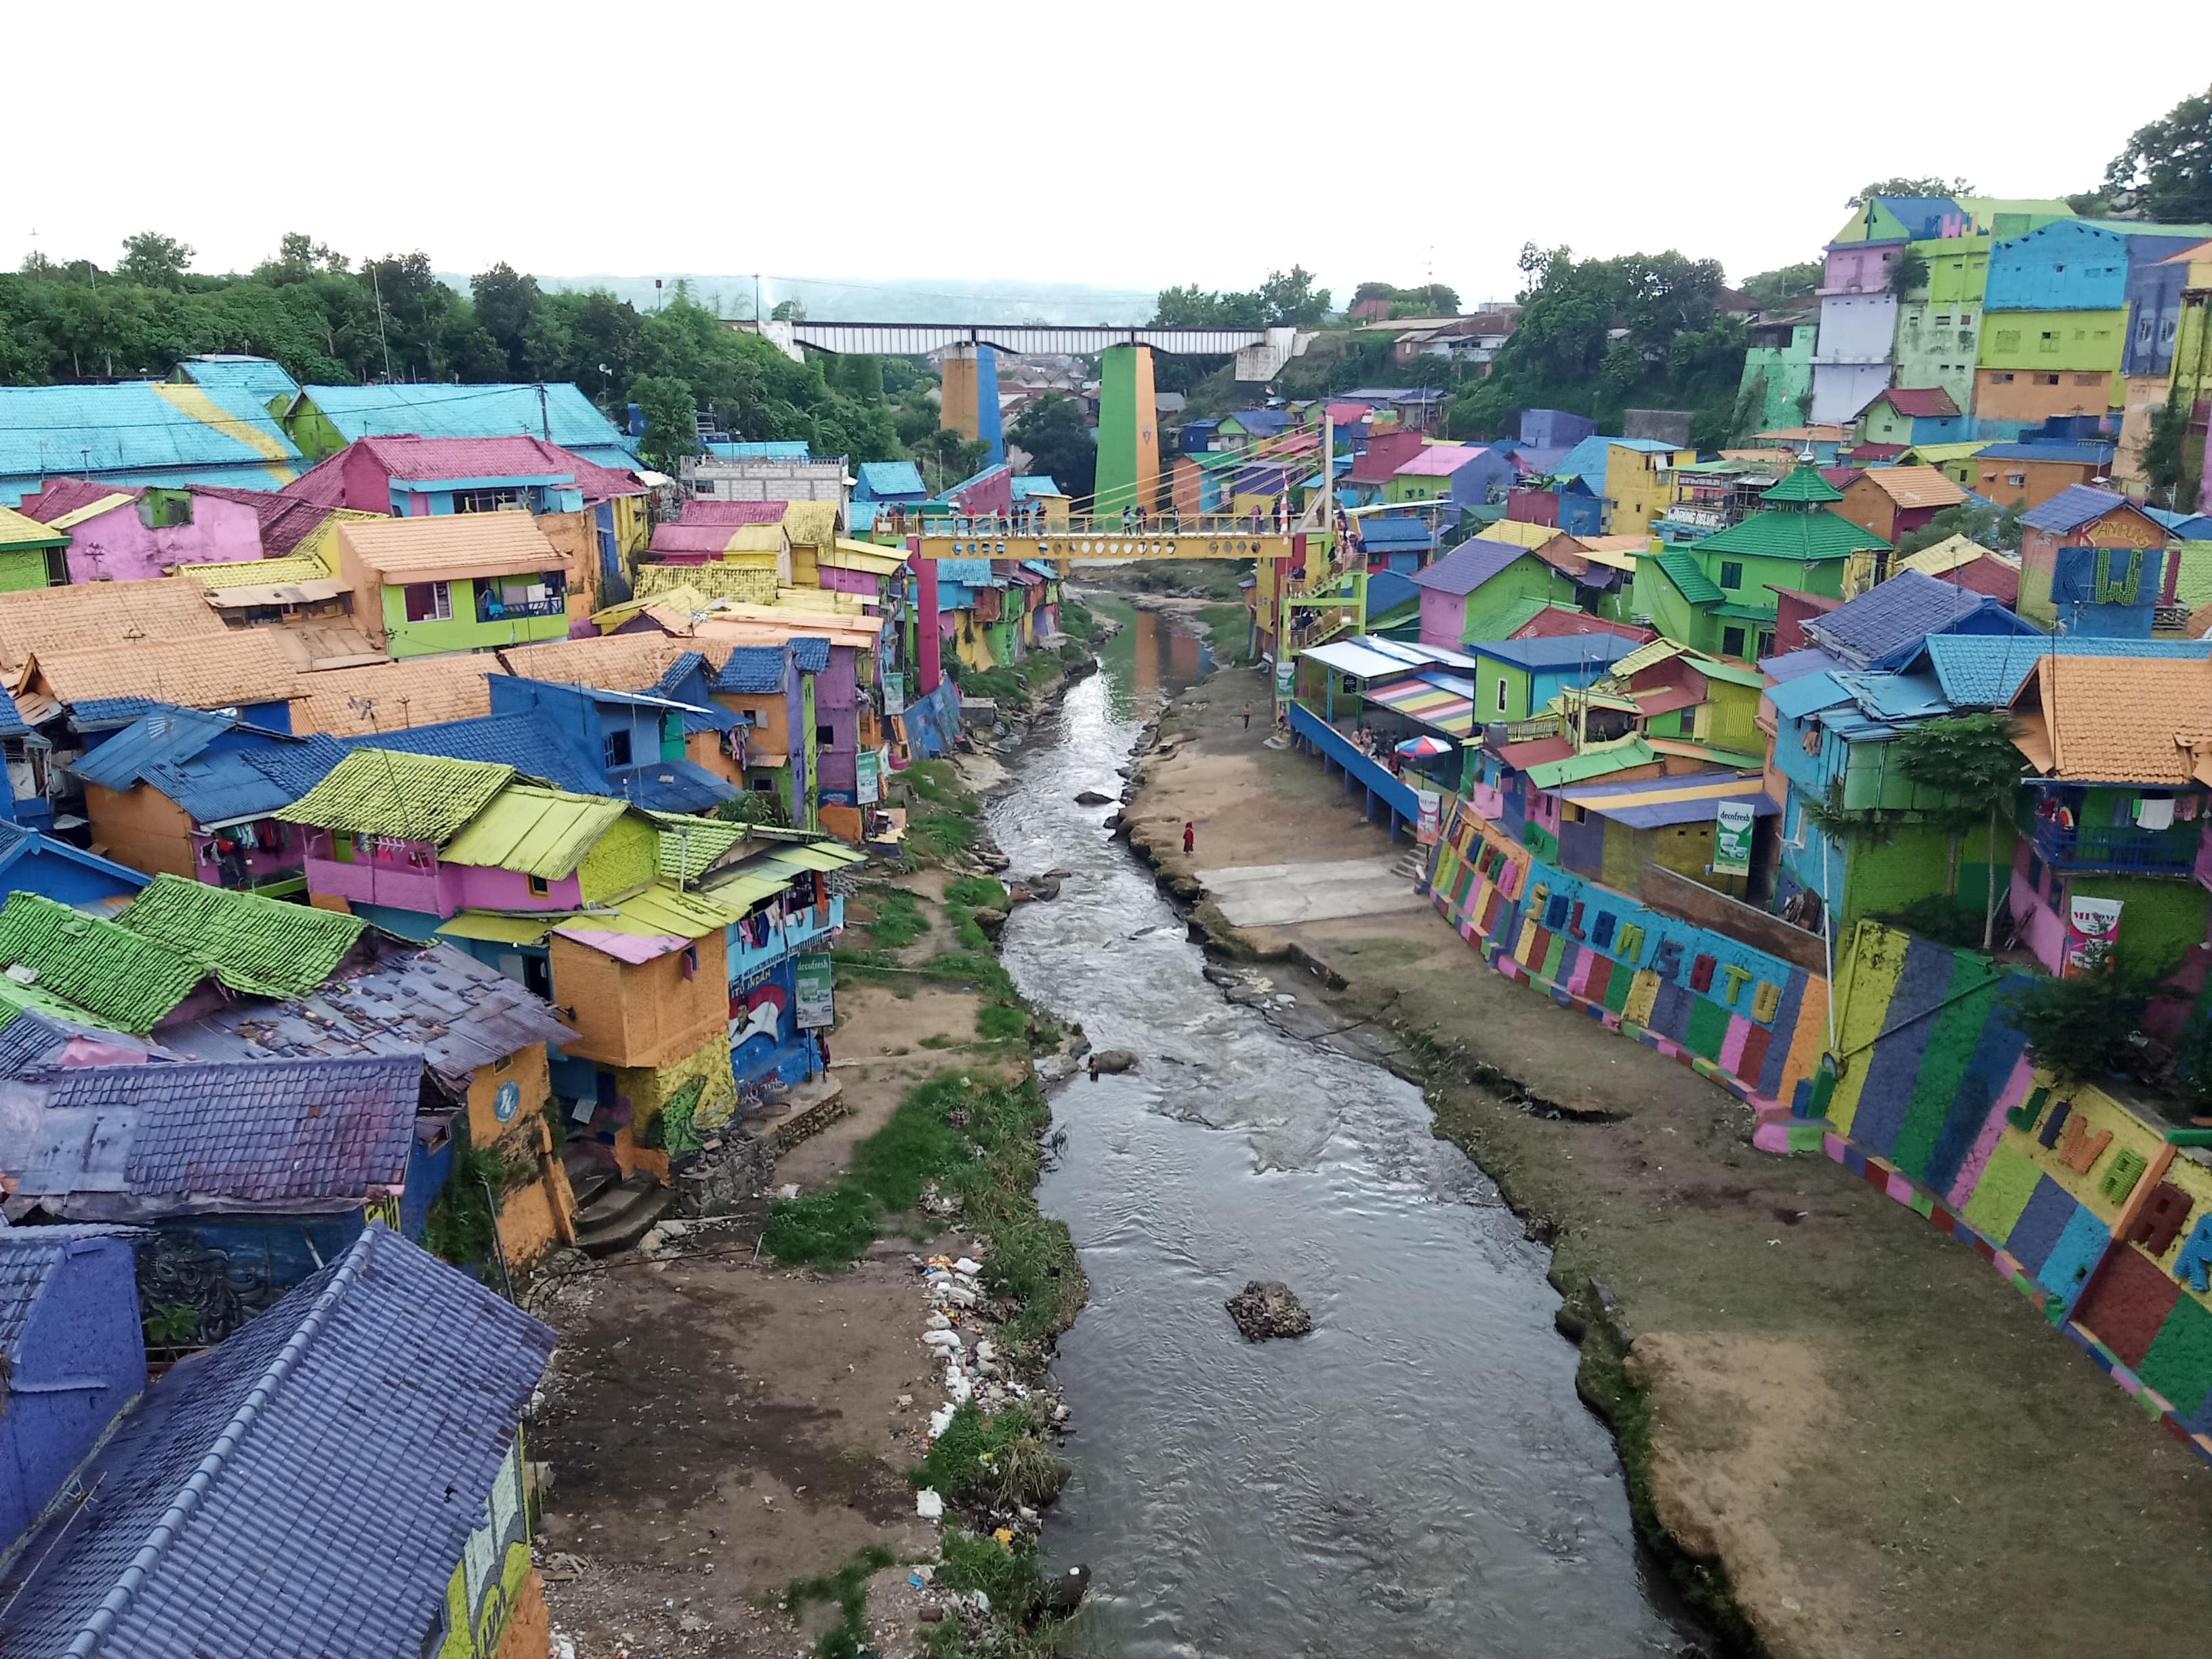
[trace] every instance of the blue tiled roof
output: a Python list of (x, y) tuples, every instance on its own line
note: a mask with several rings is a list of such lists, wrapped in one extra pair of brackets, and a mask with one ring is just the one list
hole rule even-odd
[(673, 661), (650, 689), (653, 695), (668, 697), (676, 696), (675, 689), (687, 680), (694, 672), (705, 672), (706, 659), (702, 653), (687, 650)]
[(1419, 518), (1407, 515), (1361, 514), (1357, 520), (1361, 544), (1369, 551), (1427, 550), (1435, 546), (1435, 532)]
[(2072, 484), (2062, 489), (2040, 504), (2020, 514), (2019, 522), (2024, 526), (2062, 533), (2074, 529), (2118, 507), (2137, 505), (2124, 495), (2084, 484)]
[(750, 695), (773, 694), (785, 690), (786, 674), (785, 653), (783, 647), (772, 646), (739, 646), (733, 648), (714, 683), (717, 690)]
[(216, 354), (186, 360), (178, 366), (178, 374), (198, 386), (226, 409), (235, 407), (268, 411), (272, 399), (295, 397), (299, 385), (280, 363), (268, 358), (235, 354)]
[(795, 636), (788, 641), (796, 665), (802, 672), (819, 673), (828, 667), (830, 641), (821, 636)]
[(562, 788), (586, 793), (605, 793), (605, 767), (583, 752), (581, 744), (556, 722), (539, 714), (514, 714), (469, 717), (343, 739), (345, 749), (377, 749), (513, 765), (526, 775), (544, 779)]
[(129, 1236), (133, 1230), (98, 1224), (70, 1224), (10, 1226), (0, 1221), (0, 1359), (14, 1358), (30, 1317), (70, 1246), (88, 1239)]
[[(342, 744), (326, 734), (295, 736), (258, 729), (228, 715), (154, 703), (146, 714), (71, 765), (70, 771), (87, 782), (121, 793), (143, 781), (174, 801), (201, 825), (220, 824), (275, 811), (303, 796), (345, 756)], [(210, 746), (234, 733), (240, 741), (216, 749)]]
[(11, 821), (0, 820), (0, 893), (18, 887), (40, 891), (37, 882), (19, 868), (11, 877), (6, 872), (25, 857), (58, 857), (96, 871), (115, 880), (126, 890), (144, 887), (149, 879), (140, 872), (45, 835), (37, 830)]
[(31, 729), (22, 718), (21, 711), (10, 695), (0, 690), (0, 737), (19, 737), (29, 735)]
[(85, 1481), (100, 1494), (98, 1525), (77, 1524), (78, 1509), (64, 1505), (20, 1558), (37, 1565), (10, 1607), (9, 1650), (14, 1659), (55, 1659), (71, 1650), (118, 1659), (173, 1654), (315, 1654), (339, 1659), (416, 1654), (440, 1624), (448, 1583), (487, 1507), (556, 1340), (551, 1329), (377, 1224), (337, 1259), (220, 1346), (185, 1360), (156, 1383), (94, 1460)]
[(1370, 617), (1382, 615), (1418, 599), (1419, 591), (1409, 577), (1394, 572), (1382, 571), (1369, 575), (1365, 610)]
[(1463, 648), (1471, 654), (1491, 658), (1530, 670), (1603, 665), (1640, 648), (1642, 643), (1607, 632), (1470, 643)]
[(23, 1160), (17, 1191), (42, 1197), (51, 1208), (66, 1196), (81, 1211), (95, 1205), (109, 1211), (82, 1218), (137, 1218), (174, 1212), (180, 1203), (198, 1210), (272, 1205), (306, 1212), (337, 1212), (398, 1188), (405, 1178), (423, 1072), (421, 1054), (66, 1067), (54, 1076)]
[(83, 700), (71, 706), (70, 723), (73, 729), (80, 731), (127, 724), (159, 708), (173, 707), (142, 696)]
[(1252, 435), (1266, 437), (1279, 434), (1290, 422), (1291, 418), (1287, 411), (1278, 409), (1234, 410), (1227, 417)]
[(2115, 447), (2107, 443), (2047, 441), (2021, 441), (1991, 444), (1976, 452), (1975, 459), (2052, 460), (2100, 465), (2108, 464), (2115, 454)]
[(262, 447), (257, 448), (223, 427), (197, 418), (148, 382), (0, 387), (0, 475), (42, 476), (251, 467), (260, 470), (272, 489), (286, 472), (268, 473), (270, 465), (295, 471), (304, 465), (299, 452), (270, 415), (240, 398), (222, 404), (231, 418), (252, 428)]
[(1998, 708), (2009, 704), (2040, 658), (2049, 654), (2212, 659), (2212, 640), (2152, 640), (2084, 636), (1997, 638), (1966, 635), (1934, 635), (1928, 638), (1914, 665), (1925, 662), (1932, 670), (1949, 702), (1960, 707)]
[(867, 500), (894, 500), (910, 496), (918, 499), (926, 497), (927, 490), (918, 467), (911, 461), (862, 462), (855, 468), (858, 495)]
[(1804, 633), (1820, 647), (1863, 667), (1980, 611), (1993, 611), (2010, 618), (2011, 613), (1991, 598), (1908, 568), (1901, 571), (1857, 598), (1804, 623)]
[(688, 758), (644, 763), (609, 771), (604, 788), (647, 810), (682, 813), (698, 812), (739, 797), (742, 792), (722, 778)]
[(621, 458), (600, 463), (625, 468), (637, 465), (630, 442), (573, 382), (545, 385), (541, 425), (540, 388), (534, 384), (394, 383), (374, 386), (307, 386), (301, 392), (347, 441), (369, 435), (410, 433), (425, 437), (512, 435), (519, 433), (548, 436), (552, 443), (597, 460), (611, 450)]
[(1419, 587), (1454, 595), (1471, 593), (1521, 557), (1530, 556), (1530, 550), (1509, 543), (1477, 538), (1462, 544), (1431, 567), (1414, 574), (1410, 580)]

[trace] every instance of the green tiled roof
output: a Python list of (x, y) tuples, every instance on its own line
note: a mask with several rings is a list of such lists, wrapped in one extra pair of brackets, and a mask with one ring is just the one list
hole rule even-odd
[(100, 1021), (134, 1033), (146, 1033), (209, 975), (205, 964), (166, 945), (34, 893), (13, 891), (0, 909), (0, 968), (21, 965), (37, 970), (37, 988), (82, 1007)]
[(1747, 515), (1741, 523), (1697, 543), (1699, 554), (1730, 552), (1803, 562), (1840, 559), (1858, 550), (1887, 550), (1890, 544), (1832, 511), (1823, 508), (1808, 513), (1785, 510), (1765, 511)]
[(1761, 501), (1768, 502), (1830, 502), (1843, 500), (1843, 493), (1822, 477), (1815, 467), (1801, 462), (1782, 481), (1760, 494)]
[[(1766, 677), (1758, 669), (1700, 656), (1689, 665), (1709, 679), (1717, 679), (1757, 690), (1764, 690)], [(1770, 611), (1765, 614), (1771, 619), (1773, 613)]]
[(1711, 607), (1714, 615), (1732, 619), (1759, 623), (1771, 623), (1777, 618), (1777, 608), (1773, 606), (1761, 607), (1728, 601)]
[(1529, 784), (1546, 791), (1651, 763), (1658, 758), (1657, 752), (1640, 736), (1632, 736), (1608, 744), (1589, 745), (1573, 756), (1528, 767), (1525, 775)]
[(1660, 568), (1692, 605), (1708, 605), (1719, 603), (1724, 598), (1723, 591), (1707, 576), (1696, 556), (1679, 549), (1668, 549), (1654, 556)]
[(518, 782), (496, 791), (491, 801), (471, 817), (465, 827), (442, 844), (441, 859), (457, 864), (500, 867), (554, 881), (570, 876), (603, 835), (632, 810), (624, 801), (605, 796), (584, 795), (538, 784)]
[(276, 816), (286, 820), (356, 834), (388, 836), (442, 844), (473, 818), (517, 775), (514, 766), (363, 747), (350, 753), (310, 792)]
[(161, 873), (116, 917), (128, 930), (214, 966), (224, 983), (237, 990), (274, 997), (297, 996), (321, 984), (335, 971), (368, 925), (359, 917), (216, 887), (175, 874)]
[(658, 829), (658, 869), (663, 878), (681, 884), (694, 879), (745, 836), (744, 826), (713, 819), (658, 811), (649, 813)]

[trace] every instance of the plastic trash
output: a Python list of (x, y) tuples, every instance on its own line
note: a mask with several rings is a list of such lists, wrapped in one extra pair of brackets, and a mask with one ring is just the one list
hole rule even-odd
[(933, 1439), (941, 1436), (950, 1425), (957, 1408), (953, 1403), (947, 1403), (932, 1413), (929, 1421), (929, 1432)]
[(949, 1352), (956, 1352), (965, 1346), (964, 1342), (957, 1332), (947, 1329), (932, 1329), (925, 1332), (922, 1340), (931, 1346)]
[(918, 1492), (916, 1497), (916, 1513), (921, 1518), (934, 1520), (941, 1519), (944, 1510), (944, 1498), (933, 1490), (924, 1489)]
[(971, 1277), (980, 1273), (981, 1264), (966, 1256), (962, 1256), (951, 1265), (956, 1273)]

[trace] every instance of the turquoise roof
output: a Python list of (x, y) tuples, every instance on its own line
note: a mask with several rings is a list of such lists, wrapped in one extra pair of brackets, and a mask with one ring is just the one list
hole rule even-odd
[[(533, 384), (434, 384), (304, 386), (301, 392), (348, 442), (364, 436), (408, 433), (425, 437), (538, 435), (605, 465), (635, 465), (635, 445), (572, 383), (548, 383), (541, 408), (539, 387)], [(617, 449), (627, 459), (607, 462), (600, 452)]]
[[(131, 475), (134, 483), (222, 482), (272, 489), (305, 465), (299, 452), (270, 415), (241, 400), (210, 398), (230, 418), (251, 429), (259, 444), (224, 426), (196, 417), (152, 382), (131, 382), (104, 386), (0, 386), (0, 477), (29, 478), (70, 475)], [(169, 392), (191, 402), (193, 388), (169, 387)]]

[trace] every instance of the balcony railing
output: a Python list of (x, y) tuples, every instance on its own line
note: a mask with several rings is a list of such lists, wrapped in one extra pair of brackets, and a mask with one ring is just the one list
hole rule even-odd
[(475, 606), (478, 623), (492, 623), (518, 619), (550, 617), (566, 614), (565, 597), (556, 592), (542, 600), (520, 602), (504, 601), (480, 595)]
[(2149, 831), (2121, 827), (2105, 828), (2078, 826), (2069, 830), (2052, 819), (2038, 819), (2030, 843), (2039, 858), (2053, 868), (2121, 871), (2142, 873), (2185, 875), (2193, 872), (2198, 851), (2198, 836), (2194, 832)]

